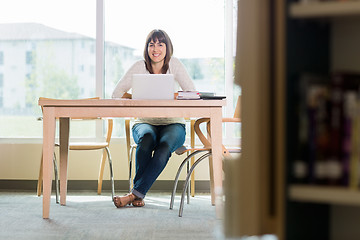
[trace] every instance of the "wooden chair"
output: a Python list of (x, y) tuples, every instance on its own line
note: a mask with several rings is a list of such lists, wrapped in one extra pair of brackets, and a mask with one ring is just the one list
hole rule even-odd
[[(109, 147), (112, 134), (113, 126), (113, 119), (107, 118), (74, 118), (71, 120), (96, 120), (101, 119), (107, 121), (107, 128), (106, 137), (104, 141), (89, 142), (69, 142), (69, 150), (81, 150), (79, 151), (88, 150), (102, 150), (102, 156), (100, 161), (100, 165), (98, 179), (98, 186), (97, 193), (101, 195), (104, 169), (105, 165), (106, 158), (108, 158), (112, 191), (112, 199), (115, 194), (114, 191), (114, 183), (112, 163)], [(40, 196), (42, 192), (43, 162), (43, 157), (41, 157), (40, 167), (37, 188), (37, 195)], [(59, 203), (58, 197), (59, 193), (58, 178), (56, 156), (54, 152), (54, 166), (56, 189), (56, 202)], [(59, 147), (58, 142), (54, 146)], [(89, 98), (92, 99), (101, 99), (97, 97), (98, 98)], [(39, 98), (42, 99), (48, 99), (46, 98)]]
[[(184, 185), (181, 198), (179, 212), (179, 217), (181, 217), (183, 213), (184, 201), (184, 197), (188, 187), (191, 175), (195, 168), (200, 162), (208, 157), (209, 159), (210, 183), (211, 192), (212, 196), (212, 203), (214, 206), (214, 194), (212, 173), (213, 171), (212, 167), (211, 150), (211, 141), (210, 122), (210, 118), (202, 118), (195, 121), (194, 129), (199, 138), (203, 145), (203, 148), (198, 149), (194, 149), (195, 151), (191, 154), (203, 153), (195, 162), (192, 166), (187, 175)], [(235, 111), (233, 117), (229, 118), (223, 118), (222, 121), (224, 123), (231, 123), (229, 122), (237, 123), (241, 123), (241, 113), (240, 109), (241, 103), (241, 96), (239, 96), (237, 100)], [(231, 153), (241, 153), (241, 146), (231, 147), (227, 147), (223, 145), (222, 148), (224, 157), (228, 158), (231, 157)], [(179, 168), (175, 179), (173, 191), (171, 198), (170, 209), (172, 209), (174, 200), (175, 193), (178, 181), (178, 177), (186, 161), (190, 161), (186, 157)], [(207, 137), (203, 134), (200, 128), (200, 124), (206, 123)]]

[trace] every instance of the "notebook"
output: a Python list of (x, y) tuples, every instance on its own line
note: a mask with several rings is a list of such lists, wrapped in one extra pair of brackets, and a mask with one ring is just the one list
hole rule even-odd
[(132, 99), (154, 99), (163, 100), (174, 99), (174, 74), (133, 74), (132, 79)]

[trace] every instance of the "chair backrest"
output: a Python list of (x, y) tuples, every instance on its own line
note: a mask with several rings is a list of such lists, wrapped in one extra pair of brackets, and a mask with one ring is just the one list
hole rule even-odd
[(210, 148), (211, 146), (211, 144), (208, 138), (206, 137), (205, 137), (200, 128), (200, 124), (205, 122), (209, 123), (210, 119), (208, 118), (200, 118), (195, 121), (194, 128), (195, 132), (204, 146), (204, 148)]
[(106, 142), (109, 143), (110, 143), (111, 137), (112, 137), (113, 125), (113, 119), (109, 118), (106, 119), (108, 123), (106, 138)]
[(241, 121), (241, 95), (239, 95), (237, 101), (234, 113), (233, 118), (239, 118)]
[[(211, 139), (210, 124), (210, 119), (208, 118), (201, 118), (203, 119), (198, 119), (195, 125), (197, 125), (195, 128), (195, 132), (196, 132), (199, 138), (204, 145), (204, 147), (211, 147), (211, 142), (210, 144)], [(229, 122), (241, 123), (241, 96), (239, 96), (237, 100), (237, 101), (233, 117), (231, 118), (223, 118), (222, 120), (224, 123)], [(208, 123), (207, 124), (206, 126), (207, 132), (207, 137), (204, 136), (199, 127), (199, 125), (204, 122)], [(230, 154), (226, 147), (223, 145), (222, 147), (223, 151), (223, 155), (228, 156), (230, 156)]]

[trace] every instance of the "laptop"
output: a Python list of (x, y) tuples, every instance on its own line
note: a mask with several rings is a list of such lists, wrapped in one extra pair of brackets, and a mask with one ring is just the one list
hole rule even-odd
[(174, 75), (172, 74), (133, 74), (132, 79), (132, 99), (147, 99), (151, 100), (155, 99), (160, 100), (174, 100), (174, 86), (175, 88)]

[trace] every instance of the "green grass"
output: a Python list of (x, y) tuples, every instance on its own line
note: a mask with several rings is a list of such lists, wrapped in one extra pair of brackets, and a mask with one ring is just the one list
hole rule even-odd
[[(4, 138), (23, 137), (42, 137), (42, 129), (43, 125), (42, 121), (38, 121), (36, 117), (28, 116), (1, 116), (0, 121), (0, 137)], [(72, 121), (70, 125), (70, 131), (71, 137), (95, 137), (95, 121)], [(58, 121), (57, 123), (57, 130), (58, 128)], [(56, 133), (58, 135), (58, 129)]]

